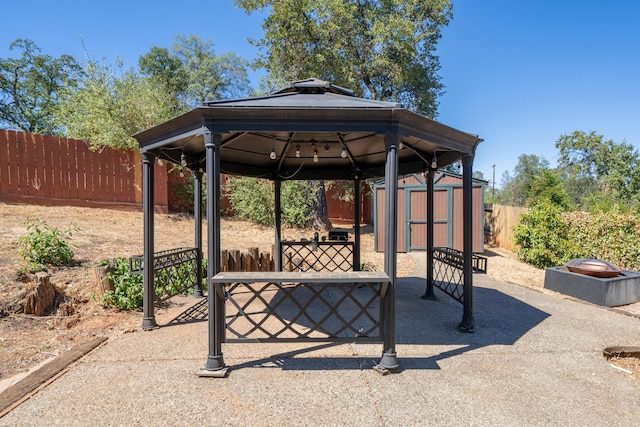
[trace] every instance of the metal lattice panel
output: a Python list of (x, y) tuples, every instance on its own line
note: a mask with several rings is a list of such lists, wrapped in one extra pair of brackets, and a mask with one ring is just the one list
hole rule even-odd
[[(226, 341), (323, 341), (382, 341), (380, 303), (380, 295), (381, 283), (330, 284), (287, 284), (270, 282), (249, 284), (237, 283), (226, 285), (226, 332), (231, 335)], [(219, 287), (225, 286), (221, 284), (215, 284)]]
[(462, 254), (458, 251), (448, 248), (434, 248), (433, 251), (433, 275), (434, 285), (456, 300), (462, 303), (464, 296), (464, 277), (463, 273), (464, 261)]
[(284, 269), (288, 271), (353, 271), (353, 262), (354, 242), (317, 242), (313, 241), (307, 242), (292, 242), (282, 241), (282, 249), (284, 256)]
[[(197, 248), (178, 248), (154, 253), (154, 276), (155, 298), (157, 302), (163, 301), (175, 295), (186, 292), (188, 290), (194, 288), (197, 282)], [(135, 256), (130, 258), (130, 272), (141, 274), (144, 268), (143, 256)]]

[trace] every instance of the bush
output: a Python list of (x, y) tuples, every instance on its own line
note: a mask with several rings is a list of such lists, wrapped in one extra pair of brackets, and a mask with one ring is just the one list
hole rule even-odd
[(114, 286), (114, 291), (106, 291), (103, 297), (103, 303), (107, 305), (125, 310), (139, 309), (143, 305), (143, 275), (131, 273), (129, 267), (129, 261), (125, 258), (117, 258), (112, 261), (102, 261), (98, 264), (105, 266), (112, 266), (115, 271), (107, 273), (107, 278), (113, 282)]
[(30, 264), (31, 270), (40, 271), (44, 270), (44, 265), (61, 266), (67, 265), (73, 260), (74, 252), (68, 240), (72, 238), (73, 232), (79, 230), (74, 224), (70, 224), (66, 230), (62, 231), (57, 228), (49, 226), (46, 221), (40, 218), (28, 218), (25, 222), (28, 233), (19, 239), (20, 248), (19, 251), (20, 256)]
[[(144, 278), (142, 274), (130, 272), (129, 264), (129, 260), (125, 258), (117, 258), (113, 260), (103, 260), (98, 263), (99, 266), (112, 267), (113, 271), (107, 273), (107, 278), (113, 282), (114, 286), (114, 291), (106, 291), (103, 297), (102, 302), (106, 305), (124, 310), (134, 310), (142, 307), (144, 294)], [(154, 275), (154, 292), (156, 297), (160, 297), (164, 296), (164, 291), (173, 294), (180, 292), (184, 283), (193, 281), (195, 273), (192, 267), (185, 264), (181, 264), (174, 267), (162, 270)], [(206, 274), (207, 259), (203, 259), (203, 274)], [(170, 286), (164, 287), (158, 285), (159, 282), (169, 282)], [(184, 290), (184, 294), (189, 294), (193, 292), (193, 287)], [(202, 285), (205, 292), (207, 290), (206, 283), (206, 279)]]
[(253, 178), (249, 178), (229, 177), (224, 189), (226, 195), (231, 203), (235, 215), (241, 219), (268, 226), (273, 225), (274, 221), (273, 198), (273, 192), (269, 181)]
[(620, 212), (615, 206), (611, 211), (592, 215), (582, 212), (573, 212), (565, 215), (565, 220), (569, 227), (569, 239), (576, 248), (575, 258), (596, 258), (605, 260), (613, 263), (624, 269), (640, 270), (640, 219), (637, 215)]
[(514, 236), (515, 242), (518, 246), (516, 252), (519, 258), (525, 262), (540, 268), (555, 266), (565, 263), (572, 258), (575, 252), (572, 248), (568, 238), (569, 228), (563, 217), (563, 209), (553, 204), (547, 199), (542, 199), (537, 203), (526, 213), (522, 214), (519, 225), (514, 228)]
[[(271, 182), (263, 179), (230, 177), (225, 186), (224, 191), (232, 206), (233, 211), (238, 218), (256, 223), (261, 225), (270, 226), (274, 224), (274, 193)], [(304, 181), (287, 181), (282, 183), (281, 192), (282, 214), (282, 221), (284, 226), (301, 227), (308, 225), (311, 219), (312, 205), (315, 196), (316, 188)]]
[(281, 192), (282, 206), (282, 220), (284, 225), (294, 227), (304, 227), (308, 225), (310, 221), (312, 212), (311, 211), (313, 202), (317, 188), (304, 181), (288, 181), (283, 183)]

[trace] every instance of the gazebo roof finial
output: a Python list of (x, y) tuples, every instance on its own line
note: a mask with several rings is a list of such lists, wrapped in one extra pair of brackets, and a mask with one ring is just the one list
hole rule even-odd
[(274, 91), (270, 94), (280, 94), (297, 92), (300, 93), (331, 93), (349, 96), (355, 96), (355, 91), (335, 85), (333, 83), (315, 78), (309, 78), (307, 79), (294, 81), (290, 82), (288, 86)]

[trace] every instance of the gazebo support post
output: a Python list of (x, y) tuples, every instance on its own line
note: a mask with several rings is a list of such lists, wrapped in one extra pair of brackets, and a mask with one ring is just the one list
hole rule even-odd
[(208, 254), (207, 264), (208, 304), (208, 340), (209, 352), (204, 371), (199, 373), (206, 376), (208, 372), (213, 372), (214, 377), (222, 371), (222, 375), (227, 372), (222, 351), (222, 345), (225, 329), (224, 306), (224, 295), (220, 295), (217, 288), (213, 286), (211, 280), (220, 270), (220, 186), (221, 182), (220, 173), (220, 155), (221, 135), (208, 132), (203, 135), (206, 153), (207, 193), (206, 208), (207, 212)]
[(426, 289), (422, 299), (438, 301), (438, 299), (435, 294), (434, 289), (434, 279), (433, 268), (434, 264), (433, 259), (434, 237), (434, 188), (435, 170), (428, 165), (426, 179), (427, 187), (427, 195), (426, 199), (427, 205), (427, 230), (426, 243), (427, 247), (426, 256)]
[(282, 248), (282, 229), (281, 190), (281, 180), (277, 179), (274, 182), (274, 217), (275, 237), (273, 258), (274, 260), (274, 267), (275, 271), (283, 271)]
[(155, 317), (154, 310), (154, 299), (155, 295), (154, 284), (154, 173), (155, 155), (145, 152), (141, 154), (143, 166), (143, 242), (143, 313), (142, 329), (146, 330), (150, 330), (158, 327)]
[(203, 253), (202, 248), (202, 172), (198, 171), (193, 171), (194, 197), (195, 244), (197, 251), (196, 264), (196, 282), (193, 295), (195, 297), (203, 297), (202, 282), (203, 277), (202, 264)]
[(464, 221), (463, 230), (463, 259), (464, 263), (463, 270), (463, 286), (464, 290), (463, 301), (463, 315), (462, 320), (458, 327), (461, 332), (473, 332), (475, 328), (472, 308), (473, 304), (473, 271), (472, 267), (473, 257), (473, 201), (472, 170), (474, 155), (465, 155), (462, 160), (463, 164), (463, 217)]
[(384, 261), (384, 270), (390, 280), (386, 292), (382, 297), (381, 305), (383, 310), (382, 316), (383, 322), (383, 352), (381, 362), (375, 367), (384, 373), (397, 371), (399, 365), (395, 348), (396, 328), (396, 300), (397, 244), (398, 190), (398, 175), (399, 161), (398, 152), (400, 139), (399, 134), (395, 133), (386, 137), (385, 187)]
[(354, 182), (354, 243), (353, 266), (353, 271), (361, 271), (361, 231), (360, 227), (361, 209), (361, 182), (358, 178)]

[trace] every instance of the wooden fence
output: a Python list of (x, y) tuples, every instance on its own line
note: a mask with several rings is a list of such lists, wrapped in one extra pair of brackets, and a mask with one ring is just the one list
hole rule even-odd
[(527, 208), (508, 206), (494, 204), (489, 207), (485, 208), (485, 239), (487, 243), (502, 248), (510, 250), (514, 250), (515, 246), (514, 244), (513, 227), (519, 224), (521, 214), (527, 212)]
[(268, 253), (261, 253), (258, 248), (250, 248), (248, 252), (242, 252), (239, 250), (221, 250), (221, 260), (220, 271), (246, 272), (259, 271), (274, 271), (274, 261), (272, 255)]
[[(142, 205), (142, 166), (139, 152), (135, 150), (126, 150), (122, 151), (105, 148), (101, 151), (90, 151), (88, 143), (80, 140), (0, 129), (0, 201), (49, 205), (64, 205), (129, 209), (140, 210)], [(155, 169), (155, 203), (157, 211), (166, 212), (168, 207), (167, 169), (156, 164)]]
[[(0, 202), (111, 208), (133, 210), (142, 210), (142, 166), (139, 150), (115, 150), (107, 147), (100, 151), (91, 151), (87, 142), (75, 139), (0, 129)], [(193, 202), (178, 190), (188, 184), (191, 179), (190, 173), (181, 178), (178, 173), (168, 173), (167, 166), (160, 166), (156, 162), (154, 172), (154, 188), (155, 208), (156, 212), (179, 211), (188, 211)], [(353, 224), (354, 209), (353, 202), (341, 200), (341, 189), (328, 189), (327, 194), (327, 206), (330, 219), (336, 223)], [(362, 182), (361, 223), (370, 224), (372, 220), (371, 193), (367, 185)], [(228, 198), (223, 197), (221, 201), (222, 207), (230, 211)]]
[[(344, 200), (345, 189), (339, 187), (329, 187), (326, 189), (327, 209), (329, 218), (333, 224), (354, 224), (354, 218), (355, 210), (354, 201), (350, 200)], [(361, 182), (361, 202), (360, 211), (361, 213), (360, 224), (372, 224), (373, 220), (372, 216), (373, 212), (372, 207), (373, 194), (366, 182)]]

